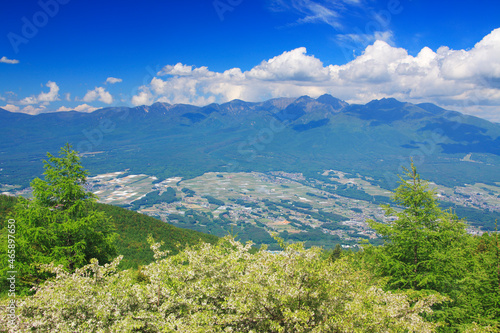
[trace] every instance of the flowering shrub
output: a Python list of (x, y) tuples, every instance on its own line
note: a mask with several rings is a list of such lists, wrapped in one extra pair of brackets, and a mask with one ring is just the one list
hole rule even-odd
[[(261, 250), (255, 254), (250, 254), (251, 244), (244, 245), (230, 237), (225, 237), (217, 245), (201, 244), (187, 249), (175, 256), (163, 258), (158, 243), (152, 245), (157, 260), (139, 271), (120, 271), (116, 269), (121, 257), (101, 267), (96, 260), (70, 274), (61, 267), (47, 266), (57, 276), (37, 289), (36, 294), (19, 300), (17, 311), (19, 323), (17, 331), (22, 332), (229, 332), (432, 332), (437, 325), (425, 321), (419, 314), (431, 312), (430, 306), (444, 298), (434, 294), (411, 303), (406, 295), (383, 291), (380, 287), (370, 282), (370, 276), (366, 271), (354, 269), (345, 258), (333, 261), (321, 259), (321, 250), (316, 248), (305, 249), (299, 244), (284, 246), (284, 250), (278, 254)], [(6, 323), (2, 317), (0, 324), (6, 328)]]

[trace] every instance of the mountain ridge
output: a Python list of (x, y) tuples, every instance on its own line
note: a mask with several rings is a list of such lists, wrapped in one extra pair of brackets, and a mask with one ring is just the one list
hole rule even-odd
[[(155, 103), (149, 106), (103, 108), (88, 114), (72, 111), (40, 114), (35, 116), (12, 113), (2, 109), (0, 115), (0, 147), (0, 183), (24, 184), (42, 171), (34, 165), (49, 151), (53, 153), (67, 142), (73, 143), (75, 149), (81, 152), (92, 173), (131, 169), (135, 172), (151, 174), (163, 178), (174, 176), (192, 177), (210, 171), (262, 171), (279, 170), (317, 174), (323, 170), (334, 168), (348, 172), (360, 172), (387, 183), (387, 174), (399, 174), (401, 165), (413, 158), (419, 160), (421, 171), (426, 178), (446, 182), (496, 181), (494, 168), (500, 166), (500, 125), (483, 119), (444, 109), (429, 103), (414, 104), (387, 98), (372, 101), (366, 104), (349, 104), (330, 95), (323, 95), (319, 97), (277, 98), (261, 102), (248, 102), (236, 100), (221, 104), (214, 103), (204, 106), (181, 104)], [(461, 160), (471, 152), (480, 163), (474, 166)]]

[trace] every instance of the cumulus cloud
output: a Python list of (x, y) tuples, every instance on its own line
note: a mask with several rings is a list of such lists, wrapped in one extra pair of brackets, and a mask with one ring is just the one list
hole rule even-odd
[(31, 105), (27, 105), (27, 106), (17, 112), (19, 112), (34, 115), (46, 112), (46, 108), (44, 105), (36, 106)]
[(1, 107), (2, 109), (12, 112), (19, 112), (20, 108), (20, 107), (17, 106), (12, 104), (8, 104), (6, 105)]
[(122, 82), (123, 80), (119, 78), (109, 77), (108, 77), (105, 82), (105, 84), (113, 84)]
[(79, 105), (73, 108), (63, 106), (58, 109), (57, 111), (73, 111), (84, 112), (89, 113), (94, 111), (98, 109), (98, 108), (90, 106), (91, 105), (85, 104), (81, 104), (83, 105)]
[(255, 67), (245, 75), (249, 78), (253, 78), (263, 80), (276, 80), (281, 81), (286, 80), (309, 81), (320, 81), (328, 79), (328, 69), (324, 67), (322, 62), (313, 56), (306, 55), (306, 47), (301, 47), (291, 51), (286, 52), (267, 61), (264, 61), (259, 65)]
[(19, 104), (25, 105), (29, 105), (42, 103), (46, 105), (51, 102), (53, 102), (59, 100), (59, 89), (58, 85), (54, 82), (50, 81), (48, 81), (46, 85), (50, 90), (46, 93), (42, 92), (37, 96), (33, 96), (27, 97), (21, 100)]
[[(51, 112), (55, 110), (48, 107), (52, 102), (60, 101), (59, 96), (59, 86), (54, 82), (48, 81), (46, 85), (50, 90), (47, 92), (42, 92), (38, 95), (33, 95), (20, 100), (16, 97), (18, 96), (11, 92), (5, 93), (7, 105), (2, 108), (12, 112), (17, 112), (35, 115), (40, 113)], [(92, 91), (87, 92), (85, 98), (88, 100), (99, 100), (109, 104), (112, 103), (112, 96), (102, 88), (97, 88)], [(81, 112), (92, 112), (98, 109), (98, 108), (86, 104), (82, 104), (72, 108), (62, 106), (57, 109), (57, 111), (68, 111), (73, 110)], [(71, 101), (71, 97), (70, 93), (65, 93), (63, 98), (67, 101)]]
[(167, 75), (178, 76), (200, 76), (198, 77), (204, 76), (211, 75), (211, 73), (206, 66), (201, 66), (203, 67), (193, 69), (193, 66), (190, 66), (178, 63), (174, 66), (170, 65), (165, 66), (162, 70), (157, 73), (161, 76)]
[(37, 105), (39, 106), (33, 105), (27, 105), (23, 107), (13, 104), (8, 104), (4, 106), (1, 106), (0, 108), (7, 110), (11, 112), (16, 112), (29, 114), (34, 115), (41, 113), (48, 111), (47, 110), (45, 105)]
[(106, 104), (110, 104), (113, 103), (113, 98), (111, 94), (104, 89), (106, 88), (101, 87), (97, 87), (93, 90), (89, 90), (83, 98), (84, 103), (85, 102), (92, 102), (98, 100)]
[(4, 57), (0, 58), (0, 63), (13, 64), (18, 64), (19, 62), (19, 60), (11, 59), (6, 58), (8, 57), (2, 56)]
[(133, 96), (131, 101), (134, 106), (143, 105), (148, 105), (153, 103), (154, 101), (154, 97), (150, 90), (150, 89), (145, 86), (141, 86), (139, 90), (141, 90), (137, 95)]
[[(306, 49), (302, 47), (287, 52), (262, 62), (248, 71), (234, 68), (221, 72), (214, 72), (205, 67), (196, 68), (186, 64), (167, 65), (146, 85), (141, 87), (139, 93), (131, 99), (134, 105), (149, 104), (158, 101), (204, 105), (213, 102), (221, 103), (234, 99), (241, 99), (249, 101), (259, 101), (276, 97), (292, 97), (306, 94), (313, 97), (328, 93), (352, 103), (365, 103), (375, 98), (392, 97), (411, 102), (431, 102), (464, 112), (487, 117), (494, 120), (491, 107), (500, 107), (500, 29), (496, 29), (486, 36), (470, 50), (452, 50), (446, 47), (442, 47), (435, 51), (425, 47), (415, 56), (409, 54), (405, 49), (396, 47), (383, 40), (376, 40), (352, 61), (343, 65), (325, 65), (313, 55), (308, 55)], [(496, 121), (500, 121), (500, 115), (496, 115)]]
[(495, 30), (474, 46), (474, 48), (468, 51), (463, 50), (453, 51), (444, 46), (437, 51), (445, 56), (443, 60), (442, 67), (443, 76), (448, 79), (459, 79), (476, 80), (479, 78), (500, 78), (500, 28)]

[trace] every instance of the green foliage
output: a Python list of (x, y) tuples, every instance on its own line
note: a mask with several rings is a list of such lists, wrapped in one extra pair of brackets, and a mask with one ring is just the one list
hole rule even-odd
[[(389, 199), (383, 196), (377, 195), (371, 195), (367, 193), (363, 190), (356, 187), (349, 185), (345, 185), (340, 184), (333, 186), (326, 186), (321, 188), (330, 193), (353, 199), (366, 201), (371, 202), (377, 204), (383, 204), (391, 202)], [(329, 183), (333, 183), (333, 182), (329, 180)]]
[(206, 198), (209, 204), (217, 205), (218, 206), (223, 206), (225, 205), (224, 201), (215, 198), (215, 197), (208, 195), (207, 195), (203, 197)]
[[(18, 332), (189, 332), (432, 332), (437, 325), (425, 321), (419, 314), (431, 314), (430, 306), (444, 300), (435, 294), (413, 300), (404, 294), (383, 291), (380, 286), (372, 283), (370, 274), (363, 270), (356, 270), (344, 259), (334, 261), (322, 259), (322, 251), (316, 248), (306, 250), (300, 245), (285, 246), (280, 255), (261, 250), (252, 255), (251, 244), (244, 245), (227, 236), (216, 245), (202, 244), (185, 250), (177, 255), (159, 259), (166, 254), (159, 250), (160, 244), (151, 244), (157, 259), (154, 263), (141, 268), (140, 275), (130, 271), (117, 271), (119, 258), (109, 265), (100, 266), (96, 260), (71, 274), (53, 264), (48, 267), (57, 277), (39, 288), (35, 296), (22, 298), (18, 303), (19, 325)], [(0, 325), (5, 325), (6, 316), (0, 316)]]
[[(105, 204), (96, 203), (94, 207), (97, 211), (101, 212), (110, 217), (117, 234), (115, 241), (116, 251), (119, 255), (124, 255), (124, 259), (120, 263), (119, 268), (134, 268), (151, 263), (153, 260), (153, 255), (149, 249), (147, 241), (147, 234), (154, 234), (157, 239), (164, 241), (164, 246), (172, 254), (176, 254), (185, 247), (190, 245), (194, 245), (199, 242), (216, 243), (219, 237), (187, 229), (178, 228), (155, 218), (119, 207)], [(12, 211), (19, 199), (15, 197), (9, 197), (4, 195), (0, 195), (0, 230), (7, 226), (7, 212)]]
[(165, 203), (172, 203), (180, 200), (180, 198), (176, 196), (176, 192), (174, 188), (168, 187), (166, 191), (164, 191), (160, 196), (159, 191), (152, 191), (142, 198), (134, 201), (129, 209), (135, 210), (139, 210), (142, 206), (151, 207), (156, 204)]
[(260, 208), (259, 203), (245, 200), (237, 198), (238, 199), (229, 199), (229, 200), (234, 202), (235, 204), (251, 208)]
[[(53, 262), (64, 267), (70, 271), (88, 264), (93, 257), (105, 262), (110, 261), (116, 253), (116, 249), (114, 245), (114, 229), (109, 217), (95, 209), (95, 196), (91, 193), (86, 192), (83, 186), (86, 180), (87, 173), (81, 166), (76, 152), (71, 149), (71, 145), (67, 145), (60, 150), (60, 157), (55, 157), (48, 152), (49, 161), (44, 161), (44, 180), (37, 178), (31, 183), (33, 190), (33, 200), (20, 198), (8, 217), (15, 221), (15, 267), (20, 277), (18, 285), (20, 289), (24, 290), (46, 278), (47, 274), (40, 270), (40, 265)], [(3, 264), (1, 272), (2, 281), (8, 269), (6, 252), (2, 251), (0, 259)], [(2, 248), (6, 248), (6, 228), (3, 228), (1, 238)]]
[(435, 307), (435, 313), (428, 318), (445, 323), (439, 330), (443, 332), (452, 332), (479, 329), (478, 327), (497, 327), (500, 322), (500, 272), (494, 271), (500, 262), (497, 255), (499, 243), (494, 243), (491, 236), (475, 237), (465, 234), (465, 224), (449, 211), (443, 211), (438, 205), (433, 191), (429, 190), (426, 182), (421, 180), (413, 163), (410, 170), (406, 170), (407, 179), (401, 178), (401, 183), (394, 193), (394, 201), (404, 208), (400, 213), (389, 206), (385, 206), (386, 214), (392, 218), (389, 223), (369, 222), (371, 227), (386, 240), (383, 247), (366, 246), (358, 261), (388, 282), (388, 288), (393, 290), (412, 289), (423, 295), (429, 291), (438, 292), (452, 300)]
[(125, 257), (120, 264), (119, 268), (136, 268), (141, 265), (145, 265), (153, 262), (153, 255), (149, 249), (147, 238), (148, 234), (154, 234), (155, 238), (164, 242), (164, 246), (172, 255), (177, 253), (187, 246), (196, 244), (200, 242), (216, 243), (219, 237), (187, 229), (179, 228), (155, 218), (122, 208), (116, 206), (101, 204), (97, 204), (96, 208), (112, 218), (118, 235), (116, 241), (117, 253)]
[(196, 192), (188, 188), (182, 188), (182, 190), (181, 191), (186, 194), (186, 197), (192, 197)]
[(383, 270), (389, 272), (391, 277), (390, 282), (392, 286), (397, 288), (434, 289), (440, 281), (439, 276), (434, 274), (439, 261), (433, 256), (436, 251), (445, 252), (454, 244), (460, 243), (465, 235), (465, 224), (458, 219), (454, 214), (441, 210), (436, 202), (433, 191), (428, 190), (426, 182), (421, 180), (413, 163), (410, 171), (406, 169), (409, 180), (401, 178), (401, 185), (395, 190), (394, 201), (404, 207), (404, 211), (399, 213), (389, 206), (385, 206), (386, 215), (394, 217), (392, 221), (386, 224), (370, 221), (370, 225), (375, 231), (386, 239), (386, 243), (382, 251), (390, 256), (381, 265)]
[(329, 256), (328, 254), (329, 259), (333, 261), (334, 262), (339, 259), (343, 256), (343, 250), (340, 244), (336, 244), (335, 248), (333, 250), (329, 251)]
[(457, 215), (467, 219), (469, 223), (480, 228), (485, 231), (495, 231), (495, 221), (500, 220), (500, 212), (496, 211), (488, 210), (481, 210), (476, 208), (470, 207), (459, 206), (448, 202), (440, 202), (440, 205), (445, 208), (449, 208), (453, 210)]
[(229, 234), (234, 234), (239, 241), (245, 242), (251, 240), (257, 244), (268, 244), (275, 243), (275, 241), (266, 230), (265, 225), (261, 223), (257, 224), (259, 228), (249, 223), (244, 222), (240, 222), (234, 225), (233, 221), (223, 216), (226, 214), (221, 214), (219, 218), (215, 218), (210, 214), (188, 209), (183, 215), (179, 214), (170, 214), (168, 218), (170, 223), (178, 227), (189, 229), (221, 237), (225, 236)]
[(1, 230), (4, 226), (4, 221), (7, 217), (12, 211), (17, 201), (17, 198), (13, 196), (1, 195), (0, 193), (0, 228)]

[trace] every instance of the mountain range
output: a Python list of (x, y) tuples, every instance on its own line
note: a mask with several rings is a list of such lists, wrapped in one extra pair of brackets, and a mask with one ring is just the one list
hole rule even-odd
[(0, 184), (27, 185), (29, 181), (43, 172), (41, 160), (46, 158), (46, 152), (56, 153), (67, 141), (80, 152), (85, 166), (93, 174), (123, 170), (154, 175), (162, 179), (174, 176), (189, 178), (211, 171), (245, 172), (278, 170), (303, 173), (312, 177), (325, 170), (333, 169), (371, 177), (382, 187), (392, 189), (397, 185), (397, 175), (412, 158), (423, 177), (445, 185), (455, 185), (477, 182), (489, 183), (498, 182), (498, 172), (500, 165), (500, 124), (441, 108), (429, 103), (417, 104), (405, 103), (392, 98), (374, 100), (364, 105), (349, 104), (330, 95), (324, 95), (315, 99), (307, 96), (296, 98), (279, 98), (257, 103), (235, 100), (222, 104), (211, 104), (203, 107), (183, 104), (156, 103), (150, 106), (104, 108), (90, 113), (71, 111), (30, 115), (0, 110)]

